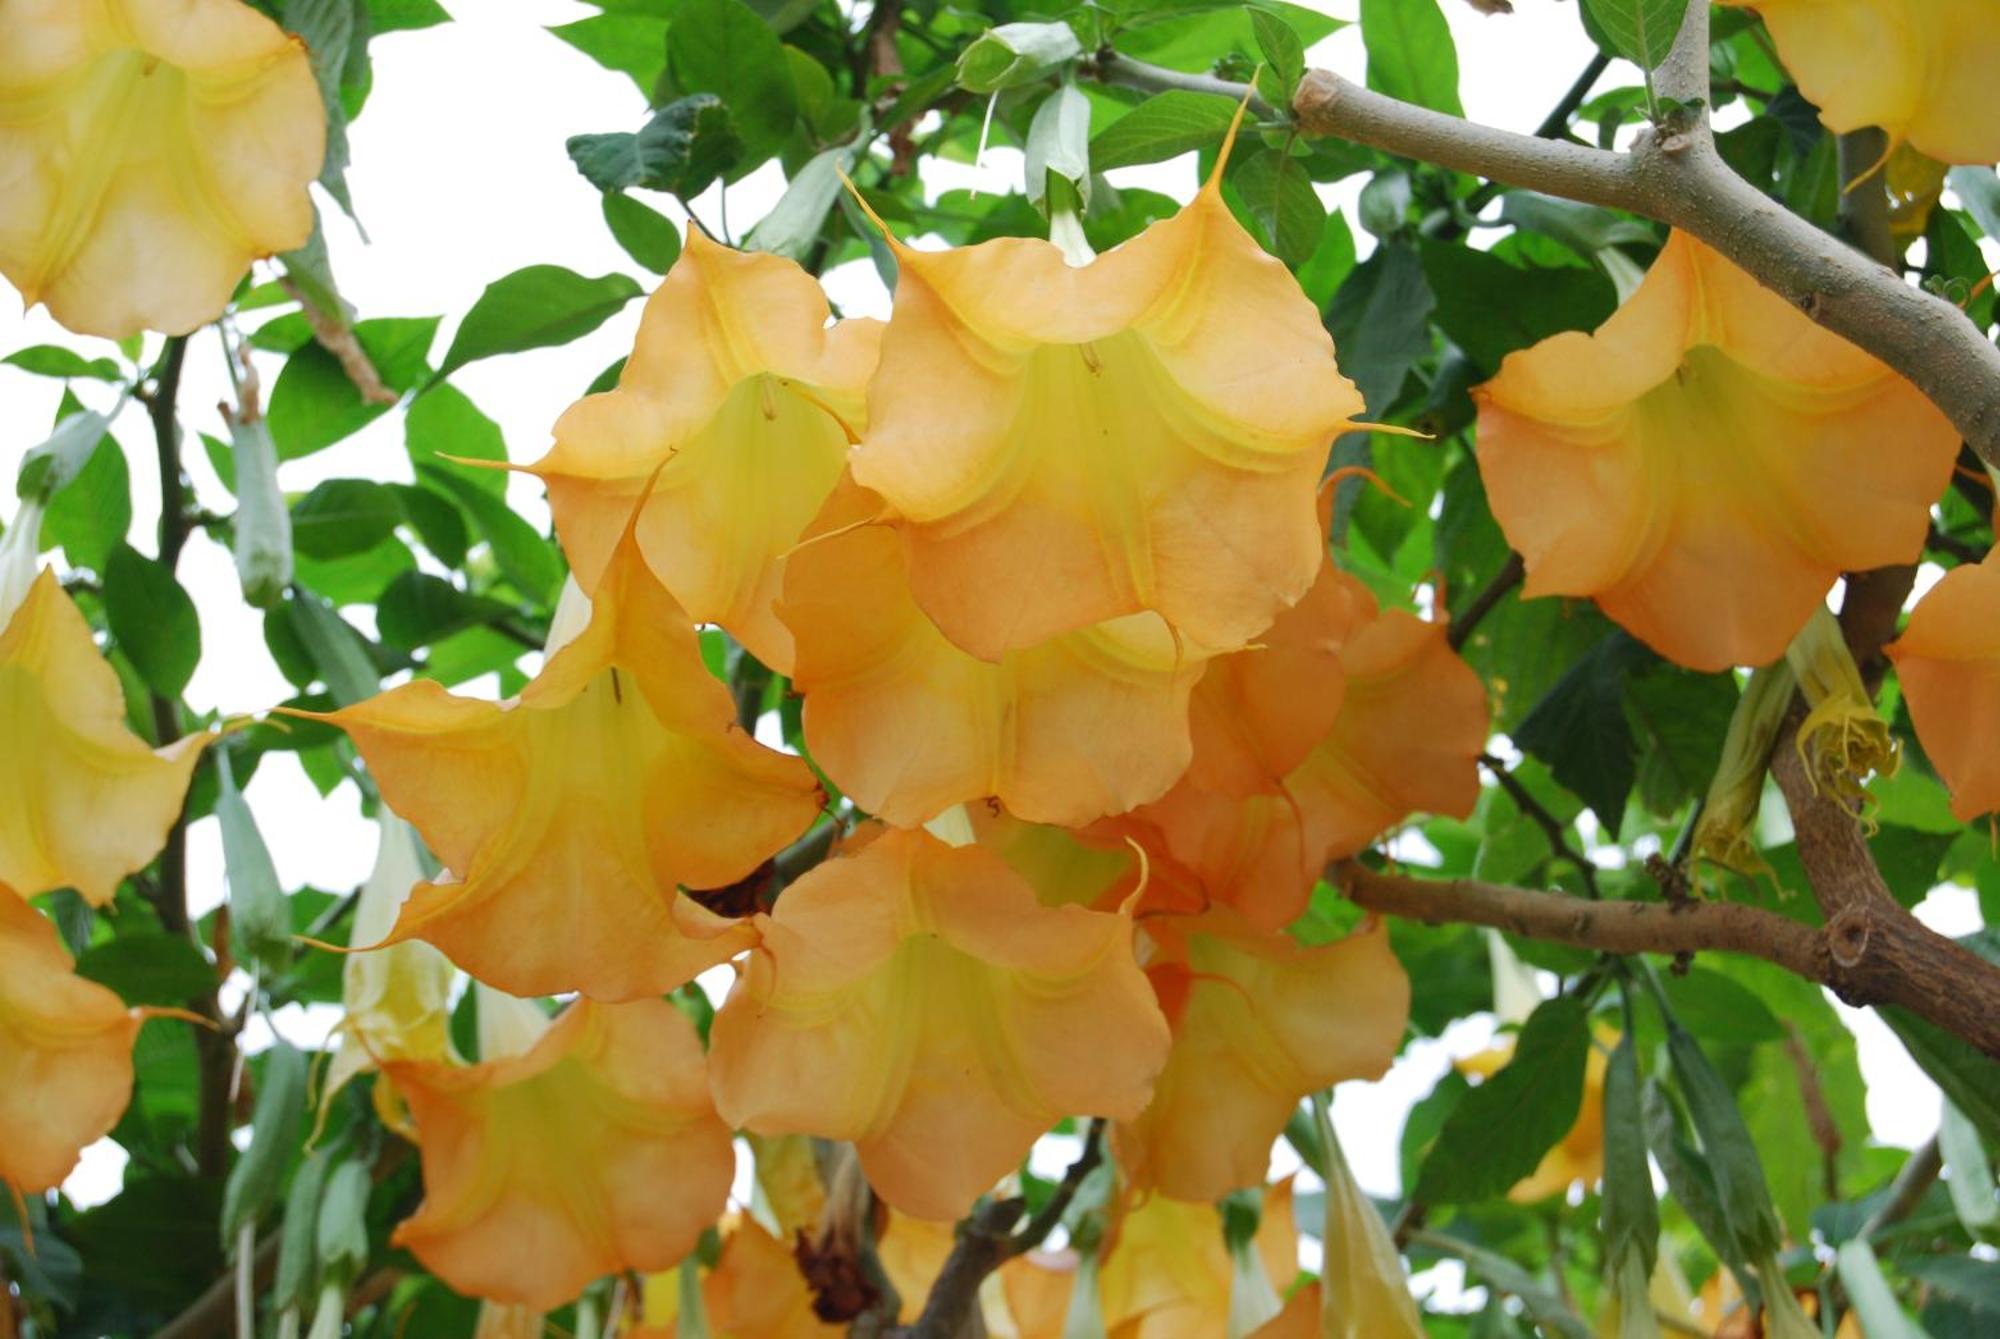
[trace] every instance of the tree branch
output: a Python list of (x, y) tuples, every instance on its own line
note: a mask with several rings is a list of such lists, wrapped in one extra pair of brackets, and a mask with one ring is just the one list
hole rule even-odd
[[(1310, 70), (1297, 89), (1291, 113), (1301, 134), (1343, 138), (1403, 156), (1563, 197), (1632, 212), (1684, 230), (1719, 251), (1820, 324), (1855, 343), (1910, 379), (1946, 415), (1981, 456), (2000, 467), (2000, 351), (1958, 308), (1834, 239), (1736, 175), (1716, 150), (1704, 116), (1691, 128), (1643, 131), (1628, 154), (1495, 129), (1375, 93), (1326, 70)], [(1661, 93), (1684, 100), (1707, 97), (1707, 9), (1694, 4), (1676, 47), (1655, 78)], [(1161, 68), (1102, 52), (1089, 71), (1108, 81), (1149, 90), (1183, 89), (1242, 98), (1245, 86)]]
[(1482, 753), (1478, 760), (1513, 801), (1518, 809), (1541, 829), (1554, 857), (1563, 860), (1577, 869), (1590, 900), (1598, 900), (1601, 896), (1595, 865), (1570, 845), (1568, 827), (1541, 803), (1508, 769), (1503, 761), (1489, 754)]
[(1518, 553), (1510, 552), (1509, 557), (1490, 583), (1450, 622), (1446, 641), (1455, 652), (1461, 650), (1483, 620), (1515, 588), (1521, 584), (1525, 574), (1524, 561)]
[[(1896, 917), (1875, 908), (1833, 918), (1822, 928), (1773, 912), (1743, 904), (1698, 902), (1683, 904), (1589, 900), (1468, 880), (1422, 880), (1345, 862), (1329, 867), (1326, 877), (1362, 908), (1434, 924), (1463, 923), (1490, 926), (1527, 937), (1619, 954), (1725, 951), (1761, 958), (1830, 988), (1851, 1005), (1899, 1004), (2000, 1059), (2000, 969), (1925, 927), (1890, 901)], [(1800, 832), (1802, 854), (1808, 838)]]

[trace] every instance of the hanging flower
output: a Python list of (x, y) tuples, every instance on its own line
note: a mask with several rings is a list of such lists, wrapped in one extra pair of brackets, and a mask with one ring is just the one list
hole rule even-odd
[(1677, 231), (1631, 299), (1594, 334), (1565, 332), (1506, 358), (1497, 376), (1479, 389), (1478, 459), (1494, 515), (1527, 564), (1526, 595), (1591, 596), (1614, 619), (1673, 661), (1702, 671), (1768, 663), (1780, 655), (1841, 572), (1913, 561), (1923, 545), (1931, 505), (1948, 481), (1960, 435), (1914, 386), (1865, 353), (1822, 328), (1705, 245)]
[(1411, 1293), (1408, 1276), (1388, 1226), (1357, 1183), (1334, 1130), (1328, 1098), (1315, 1094), (1313, 1108), (1326, 1163), (1325, 1209), (1322, 1236), (1324, 1251), (1317, 1301), (1320, 1339), (1421, 1339), (1425, 1332)]
[(889, 238), (900, 268), (895, 307), (870, 395), (870, 426), (850, 458), (855, 479), (888, 501), (906, 545), (916, 601), (951, 640), (985, 661), (1103, 621), (1151, 609), (1186, 645), (1224, 651), (1245, 646), (1310, 587), (1322, 556), (1313, 497), (1329, 444), (1363, 407), (1358, 391), (1337, 371), (1331, 339), (1294, 278), (1241, 228), (1222, 199), (1222, 161), (1189, 206), (1088, 265), (1073, 268), (1055, 244), (1009, 237), (946, 251), (917, 251)]
[(74, 1168), (83, 1149), (111, 1131), (130, 1101), (133, 1082), (132, 1048), (143, 1018), (105, 987), (79, 977), (52, 923), (8, 888), (0, 887), (0, 1180), (15, 1196), (38, 1195), (61, 1184)]
[(194, 734), (156, 751), (129, 730), (121, 681), (97, 650), (87, 621), (50, 571), (43, 570), (0, 633), (0, 731), (7, 743), (0, 760), (0, 882), (26, 896), (71, 886), (94, 906), (108, 905), (125, 875), (144, 868), (162, 848), (181, 810), (194, 767), (211, 734)]
[(547, 1312), (572, 1301), (593, 1279), (615, 1272), (664, 1270), (680, 1261), (725, 1207), (735, 1162), (729, 1131), (711, 1107), (702, 1047), (691, 1022), (670, 1004), (653, 998), (614, 1006), (577, 1000), (524, 1051), (468, 1065), (439, 1061), (397, 1061), (382, 1067), (403, 1093), (418, 1131), (426, 1191), (422, 1207), (396, 1229), (391, 1243), (411, 1250), (426, 1268), (461, 1293)]
[(2000, 807), (2000, 750), (1993, 745), (2000, 736), (2000, 559), (1990, 554), (1982, 563), (1953, 568), (1917, 605), (1902, 636), (1887, 648), (1925, 753), (1950, 789), (1954, 814), (1964, 822)]
[[(1595, 1186), (1603, 1177), (1605, 1146), (1603, 1100), (1608, 1048), (1616, 1043), (1617, 1035), (1606, 1029), (1598, 1029), (1597, 1042), (1587, 1057), (1581, 1107), (1572, 1128), (1549, 1150), (1535, 1170), (1508, 1190), (1508, 1200), (1525, 1205), (1564, 1193), (1579, 1181), (1586, 1187)], [(1456, 1063), (1462, 1073), (1489, 1077), (1505, 1066), (1513, 1056), (1514, 1040), (1510, 1035), (1501, 1043)]]
[(1155, 949), (1146, 969), (1173, 1032), (1173, 1047), (1146, 1111), (1115, 1128), (1118, 1161), (1138, 1186), (1152, 1187), (1173, 1198), (1207, 1202), (1265, 1179), (1273, 1143), (1304, 1096), (1349, 1078), (1380, 1078), (1401, 1046), (1409, 1012), (1410, 984), (1379, 921), (1323, 947), (1305, 948), (1281, 932), (1258, 932), (1225, 908), (1198, 918), (1155, 917), (1144, 924)]
[(891, 528), (867, 522), (881, 511), (879, 500), (851, 485), (843, 485), (814, 527), (816, 535), (788, 559), (779, 614), (796, 638), (795, 687), (805, 694), (805, 740), (816, 763), (860, 807), (896, 825), (915, 826), (958, 803), (994, 796), (1026, 819), (1078, 825), (1161, 796), (1189, 762), (1188, 696), (1203, 669), (1203, 658), (1177, 642), (1157, 613), (1141, 612), (1062, 634), (989, 663), (975, 658), (943, 637), (912, 598), (904, 548)]
[(303, 246), (313, 231), (314, 213), (307, 187), (320, 173), (325, 145), (325, 110), (303, 44), (241, 0), (4, 0), (0, 8), (0, 182), (0, 268), (30, 306), (45, 301), (56, 320), (77, 333), (123, 338), (148, 328), (183, 335), (218, 317), (251, 260)]
[(560, 538), (585, 590), (593, 590), (636, 503), (638, 544), (649, 567), (696, 621), (720, 623), (769, 666), (789, 671), (791, 636), (772, 614), (785, 553), (795, 546), (842, 474), (848, 446), (865, 422), (864, 390), (875, 365), (882, 326), (859, 318), (828, 326), (828, 301), (816, 280), (793, 262), (774, 255), (735, 251), (690, 228), (682, 254), (647, 305), (634, 349), (615, 390), (584, 398), (556, 423), (554, 448), (532, 470), (546, 482)]
[(2000, 96), (1993, 85), (1989, 56), (2000, 47), (2000, 11), (1985, 0), (1719, 0), (1724, 5), (1756, 8), (1804, 97), (1819, 109), (1821, 122), (1838, 134), (1878, 125), (1888, 132), (1893, 145), (1906, 140), (1924, 153), (1947, 162), (1988, 165), (2000, 157)]
[[(750, 1217), (735, 1214), (726, 1222), (717, 1263), (700, 1280), (699, 1293), (706, 1316), (707, 1339), (835, 1339), (846, 1334), (846, 1327), (821, 1321), (813, 1312), (813, 1296), (790, 1249)], [(680, 1333), (683, 1281), (680, 1271), (647, 1276), (642, 1296), (642, 1323), (630, 1332), (630, 1339), (677, 1339)]]
[(1131, 1116), (1144, 1106), (1168, 1048), (1167, 1028), (1132, 954), (1129, 919), (1075, 907), (1045, 908), (1002, 860), (976, 847), (950, 847), (925, 832), (888, 829), (855, 851), (822, 864), (787, 889), (775, 912), (759, 921), (762, 940), (713, 1024), (711, 1062), (718, 1108), (731, 1123), (764, 1134), (803, 1133), (853, 1141), (869, 1181), (890, 1205), (917, 1218), (955, 1219), (1025, 1156), (1035, 1139), (1064, 1115)]
[(432, 681), (418, 680), (324, 717), (349, 731), (391, 807), (406, 815), (459, 881), (421, 884), (405, 903), (388, 942), (424, 938), (477, 978), (520, 995), (578, 990), (605, 1001), (659, 995), (739, 952), (750, 943), (750, 929), (710, 913), (676, 890), (717, 888), (741, 879), (811, 824), (821, 804), (817, 788), (804, 762), (761, 746), (737, 727), (729, 694), (705, 669), (685, 614), (645, 566), (628, 532), (605, 571), (581, 634), (557, 651), (516, 699), (499, 704), (454, 696)]

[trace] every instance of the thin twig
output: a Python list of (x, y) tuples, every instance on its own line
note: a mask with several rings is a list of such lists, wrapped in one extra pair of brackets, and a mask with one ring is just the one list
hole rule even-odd
[(1886, 1198), (1863, 1223), (1856, 1235), (1863, 1240), (1869, 1240), (1908, 1217), (1921, 1202), (1942, 1171), (1943, 1165), (1939, 1140), (1934, 1136), (1911, 1154), (1891, 1184)]
[(1452, 618), (1447, 633), (1447, 642), (1453, 650), (1461, 650), (1480, 624), (1525, 577), (1524, 562), (1518, 553), (1511, 553), (1499, 572), (1458, 615)]
[(1563, 859), (1578, 871), (1589, 899), (1598, 900), (1601, 896), (1595, 865), (1570, 845), (1568, 827), (1541, 803), (1508, 769), (1504, 762), (1490, 754), (1481, 753), (1479, 763), (1487, 769), (1520, 810), (1544, 832), (1553, 856)]

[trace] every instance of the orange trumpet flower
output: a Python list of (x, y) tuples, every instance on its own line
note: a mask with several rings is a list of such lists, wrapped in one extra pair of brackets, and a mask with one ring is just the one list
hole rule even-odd
[(1948, 481), (1960, 434), (1914, 386), (1866, 353), (1822, 328), (1701, 242), (1676, 232), (1631, 298), (1594, 335), (1566, 331), (1505, 359), (1497, 376), (1474, 392), (1479, 408), (1477, 455), (1494, 515), (1526, 564), (1525, 595), (1592, 596), (1607, 614), (1673, 661), (1706, 672), (1778, 658), (1840, 573), (1912, 561), (1921, 549), (1931, 506)]
[(1136, 1184), (1178, 1199), (1207, 1202), (1265, 1179), (1272, 1145), (1302, 1097), (1349, 1078), (1380, 1078), (1399, 1051), (1408, 1019), (1410, 984), (1379, 921), (1330, 944), (1307, 949), (1281, 932), (1258, 932), (1224, 907), (1197, 918), (1159, 917), (1145, 921), (1146, 936), (1158, 947), (1146, 970), (1173, 1031), (1173, 1047), (1146, 1111), (1114, 1128), (1117, 1156)]
[(636, 504), (638, 543), (647, 563), (694, 620), (722, 624), (767, 665), (789, 672), (791, 636), (772, 614), (784, 556), (797, 542), (842, 474), (849, 443), (865, 423), (865, 386), (875, 366), (882, 325), (869, 319), (844, 320), (828, 328), (828, 302), (817, 281), (796, 264), (775, 255), (735, 251), (690, 228), (681, 256), (647, 304), (635, 346), (615, 390), (584, 398), (556, 422), (554, 447), (531, 471), (545, 480), (562, 545), (586, 591), (593, 591)]
[(1006, 238), (944, 251), (916, 251), (889, 238), (900, 267), (894, 311), (870, 394), (870, 425), (850, 459), (855, 479), (890, 503), (907, 547), (915, 600), (951, 640), (985, 661), (1109, 619), (1152, 610), (1187, 644), (1219, 651), (1244, 647), (1311, 586), (1322, 554), (1313, 497), (1329, 444), (1363, 407), (1360, 395), (1337, 369), (1331, 339), (1292, 275), (1245, 232), (1222, 201), (1222, 162), (1190, 205), (1089, 264), (1073, 268), (1058, 247), (1040, 239)]
[(546, 1312), (572, 1301), (594, 1279), (613, 1272), (666, 1270), (686, 1255), (725, 1207), (735, 1164), (730, 1134), (711, 1106), (701, 1045), (691, 1022), (672, 1005), (658, 999), (614, 1005), (575, 1001), (525, 1051), (466, 1066), (442, 1061), (399, 1061), (382, 1067), (405, 1097), (418, 1132), (425, 1186), (424, 1202), (393, 1234), (392, 1244), (410, 1249), (428, 1270), (462, 1293)]
[(924, 832), (890, 829), (854, 852), (826, 862), (788, 888), (773, 914), (758, 919), (762, 940), (713, 1024), (711, 1065), (718, 1108), (731, 1123), (764, 1134), (804, 1133), (854, 1141), (867, 1179), (891, 1205), (915, 1217), (954, 1220), (1024, 1156), (1036, 1138), (1061, 1117), (1088, 1113), (1130, 1118), (1143, 1109), (1168, 1048), (1168, 1029), (1132, 954), (1132, 923), (1122, 916), (1072, 907), (1047, 908), (999, 858), (976, 847), (953, 848)]
[(53, 924), (9, 889), (0, 886), (0, 1179), (16, 1196), (39, 1194), (60, 1185), (73, 1169), (83, 1148), (110, 1132), (130, 1101), (133, 1079), (132, 1047), (144, 1016), (102, 986), (78, 976)]
[(1919, 601), (1902, 636), (1887, 648), (1924, 750), (1951, 792), (1953, 814), (1963, 822), (2000, 808), (2000, 752), (1993, 744), (2000, 736), (2000, 559), (1991, 554), (1981, 563), (1954, 568)]
[(349, 731), (391, 806), (409, 819), (460, 881), (420, 885), (405, 904), (387, 943), (423, 938), (481, 980), (520, 995), (580, 990), (596, 999), (619, 1000), (662, 994), (749, 946), (751, 929), (712, 914), (676, 890), (720, 887), (741, 879), (811, 824), (821, 804), (817, 785), (801, 760), (763, 747), (737, 728), (727, 690), (705, 670), (685, 614), (646, 567), (628, 533), (604, 572), (580, 636), (556, 652), (516, 699), (501, 704), (458, 697), (422, 679), (323, 717)]
[(887, 525), (869, 523), (882, 508), (867, 492), (847, 483), (838, 491), (805, 544), (788, 559), (779, 614), (796, 638), (795, 686), (805, 693), (804, 727), (811, 756), (857, 805), (895, 825), (916, 826), (955, 804), (994, 796), (1030, 820), (1079, 825), (1160, 797), (1186, 768), (1190, 757), (1188, 700), (1204, 661), (1175, 640), (1160, 616), (1146, 611), (1056, 636), (1038, 646), (1006, 652), (996, 663), (976, 659), (941, 634), (913, 599), (904, 547)]
[(93, 641), (89, 624), (49, 570), (37, 576), (0, 635), (0, 731), (8, 743), (0, 767), (0, 882), (26, 896), (71, 886), (94, 906), (110, 904), (123, 877), (146, 866), (161, 849), (183, 805), (192, 772), (211, 735), (197, 733), (156, 751), (128, 729), (123, 687)]
[(308, 186), (320, 173), (325, 147), (325, 111), (304, 45), (240, 0), (4, 0), (0, 10), (0, 158), (0, 268), (29, 306), (45, 301), (56, 320), (75, 332), (122, 339), (146, 328), (182, 335), (218, 317), (252, 260), (305, 245), (315, 226)]

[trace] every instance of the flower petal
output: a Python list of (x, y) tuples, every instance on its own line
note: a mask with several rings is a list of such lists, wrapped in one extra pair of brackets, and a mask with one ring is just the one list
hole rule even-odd
[(611, 1272), (665, 1270), (686, 1255), (725, 1206), (735, 1163), (729, 1134), (710, 1104), (700, 1041), (687, 1017), (661, 999), (603, 1006), (583, 999), (571, 1005), (527, 1055), (471, 1066), (434, 1062), (396, 1062), (384, 1068), (405, 1095), (419, 1132), (425, 1182), (425, 1201), (391, 1239), (459, 1292), (548, 1312), (574, 1299), (593, 1279)]
[(1312, 497), (1328, 443), (1361, 407), (1359, 394), (1336, 370), (1330, 338), (1290, 274), (1240, 229), (1213, 183), (1186, 209), (1083, 268), (1072, 268), (1050, 243), (1008, 238), (938, 253), (897, 248), (901, 277), (870, 400), (870, 429), (850, 457), (856, 480), (881, 494), (900, 515), (917, 601), (951, 640), (985, 660), (1112, 618), (1152, 609), (1186, 642), (1223, 651), (1245, 645), (1311, 585), (1321, 553)]
[(1167, 1048), (1167, 1029), (1131, 953), (1131, 924), (1122, 917), (1072, 907), (1048, 908), (997, 857), (976, 847), (952, 848), (921, 831), (887, 830), (853, 854), (824, 863), (790, 887), (762, 926), (763, 940), (715, 1021), (711, 1061), (718, 1106), (732, 1123), (764, 1134), (803, 1133), (855, 1142), (867, 1178), (891, 1205), (916, 1217), (955, 1219), (1025, 1155), (1036, 1138), (1063, 1115), (1132, 1115), (1144, 1105)]
[(303, 46), (254, 9), (231, 0), (119, 0), (83, 6), (56, 0), (15, 0), (0, 10), (0, 46), (10, 57), (0, 76), (0, 271), (71, 330), (119, 339), (146, 328), (182, 335), (218, 316), (251, 260), (304, 245), (315, 216), (307, 187), (319, 174), (325, 150), (325, 110)]
[(2000, 737), (2000, 561), (1990, 555), (1983, 563), (1954, 568), (1917, 603), (1902, 637), (1887, 648), (1926, 754), (1951, 791), (1953, 813), (1964, 822), (2000, 807), (2000, 753), (1992, 743)]
[(652, 482), (637, 521), (638, 542), (649, 566), (696, 621), (721, 623), (771, 667), (789, 670), (790, 636), (772, 612), (784, 556), (797, 542), (842, 473), (848, 445), (865, 421), (864, 387), (874, 368), (882, 326), (871, 320), (847, 320), (827, 329), (828, 304), (816, 280), (788, 259), (722, 247), (692, 228), (682, 255), (647, 305), (633, 352), (615, 390), (584, 398), (556, 423), (554, 447), (532, 470), (547, 483), (560, 537), (586, 591), (595, 587), (636, 503)]
[(795, 686), (806, 695), (804, 725), (811, 756), (860, 807), (896, 825), (915, 826), (958, 803), (993, 797), (1028, 819), (1075, 825), (1155, 799), (1184, 771), (1189, 761), (1188, 697), (1204, 665), (1174, 640), (1158, 615), (1142, 613), (1060, 635), (1035, 647), (1008, 652), (996, 663), (978, 660), (943, 637), (913, 600), (903, 547), (891, 529), (866, 523), (881, 510), (873, 496), (848, 484), (829, 504), (805, 546), (788, 559), (780, 614), (796, 638)]
[(205, 733), (188, 737), (154, 751), (128, 729), (122, 685), (97, 648), (86, 620), (50, 571), (42, 571), (0, 636), (0, 737), (8, 741), (0, 771), (0, 882), (28, 896), (72, 886), (95, 906), (108, 905), (124, 876), (145, 867), (160, 850), (181, 810), (198, 755), (213, 737)]
[(141, 1018), (108, 989), (77, 976), (52, 923), (10, 890), (0, 886), (0, 1179), (18, 1195), (38, 1195), (59, 1185), (73, 1169), (83, 1148), (110, 1132), (129, 1103), (133, 1081), (132, 1049)]
[(1593, 336), (1567, 332), (1507, 358), (1496, 377), (1479, 389), (1478, 459), (1495, 517), (1527, 565), (1526, 595), (1592, 595), (1610, 616), (1670, 658), (1701, 671), (1768, 662), (1778, 656), (1840, 573), (1909, 561), (1920, 551), (1931, 504), (1947, 483), (1959, 434), (1908, 381), (1812, 321), (1691, 236), (1676, 232), (1631, 300)]
[(518, 995), (578, 990), (607, 1001), (661, 994), (744, 949), (752, 937), (747, 925), (723, 921), (675, 890), (724, 886), (749, 874), (813, 821), (821, 801), (809, 769), (798, 759), (763, 747), (737, 728), (727, 690), (704, 669), (687, 619), (627, 543), (621, 546), (598, 589), (585, 632), (553, 656), (513, 704), (457, 699), (430, 681), (415, 681), (327, 717), (350, 732), (391, 806), (408, 817), (461, 882), (421, 885), (404, 907), (393, 938), (424, 938), (480, 979)]

